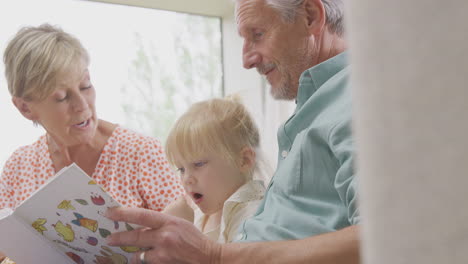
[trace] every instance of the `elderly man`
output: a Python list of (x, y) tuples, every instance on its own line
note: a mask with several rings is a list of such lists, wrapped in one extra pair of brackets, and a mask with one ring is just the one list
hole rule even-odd
[(271, 83), (271, 95), (278, 99), (296, 100), (297, 106), (294, 113), (279, 130), (278, 137), (280, 155), (277, 168), (261, 206), (253, 217), (245, 221), (240, 231), (238, 243), (222, 245), (209, 241), (188, 222), (154, 212), (137, 209), (110, 209), (107, 215), (113, 219), (133, 222), (149, 227), (142, 230), (111, 235), (109, 242), (114, 245), (134, 245), (150, 249), (136, 256), (141, 263), (332, 263), (359, 263), (359, 248), (357, 196), (353, 165), (353, 141), (351, 137), (351, 101), (347, 86), (349, 73), (346, 60), (346, 44), (343, 38), (343, 0), (237, 0), (236, 11), (239, 33), (244, 40), (243, 53), (244, 67), (257, 69)]

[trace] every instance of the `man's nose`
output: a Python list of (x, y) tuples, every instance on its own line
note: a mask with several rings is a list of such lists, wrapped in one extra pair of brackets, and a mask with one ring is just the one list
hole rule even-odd
[(256, 65), (260, 63), (261, 61), (261, 57), (259, 53), (253, 49), (250, 48), (245, 45), (244, 44), (243, 53), (243, 67), (247, 69), (250, 69), (256, 67)]

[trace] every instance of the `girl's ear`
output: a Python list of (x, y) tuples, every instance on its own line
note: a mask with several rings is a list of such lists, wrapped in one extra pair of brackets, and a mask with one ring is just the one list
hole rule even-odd
[(35, 121), (36, 121), (37, 118), (31, 108), (30, 103), (21, 98), (13, 96), (12, 99), (12, 101), (15, 106), (20, 112), (23, 116), (30, 120)]
[(256, 159), (256, 154), (254, 150), (250, 147), (245, 147), (241, 150), (240, 155), (240, 165), (239, 167), (242, 174), (245, 174), (249, 172), (255, 167)]

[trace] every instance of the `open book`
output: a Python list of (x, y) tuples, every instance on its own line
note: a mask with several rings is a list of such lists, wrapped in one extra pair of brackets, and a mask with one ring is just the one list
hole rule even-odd
[(108, 263), (119, 264), (130, 263), (131, 255), (140, 249), (133, 247), (117, 247), (107, 246), (105, 238), (111, 233), (134, 229), (128, 223), (115, 222), (103, 216), (104, 212), (110, 207), (119, 206), (119, 204), (76, 165), (72, 164), (59, 172), (13, 211), (9, 209), (0, 210), (0, 252), (4, 252), (7, 256), (19, 264), (42, 263), (78, 263), (82, 264), (93, 263)]

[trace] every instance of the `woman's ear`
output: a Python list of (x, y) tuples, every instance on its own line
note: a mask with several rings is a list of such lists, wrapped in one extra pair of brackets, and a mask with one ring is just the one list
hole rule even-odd
[(303, 9), (305, 12), (306, 25), (308, 29), (308, 32), (312, 34), (317, 34), (321, 33), (324, 29), (326, 20), (325, 8), (321, 0), (305, 0), (303, 4)]
[(30, 119), (28, 120), (36, 121), (37, 118), (31, 108), (30, 103), (21, 98), (13, 96), (12, 99), (12, 101), (15, 106), (25, 118)]
[(255, 167), (256, 159), (256, 154), (254, 150), (250, 147), (245, 147), (241, 150), (240, 155), (240, 165), (239, 167), (242, 174), (245, 174), (249, 172)]

